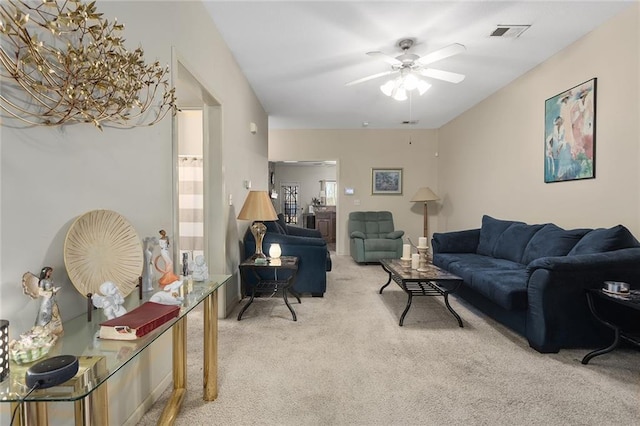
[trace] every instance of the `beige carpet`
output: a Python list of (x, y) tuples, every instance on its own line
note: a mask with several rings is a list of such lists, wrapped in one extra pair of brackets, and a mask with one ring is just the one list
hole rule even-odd
[[(302, 304), (293, 304), (299, 320), (294, 323), (281, 298), (259, 299), (246, 311), (240, 323), (234, 315), (219, 322), (219, 397), (215, 402), (202, 402), (202, 367), (197, 355), (202, 353), (201, 322), (196, 316), (189, 322), (189, 353), (188, 394), (176, 425), (431, 425), (449, 424), (498, 425), (640, 425), (640, 350), (625, 349), (595, 358), (585, 367), (580, 362), (586, 350), (564, 350), (557, 354), (540, 354), (529, 348), (526, 341), (453, 297), (451, 304), (463, 318), (464, 328), (460, 328), (444, 306), (441, 298), (416, 297), (402, 327), (397, 324), (406, 302), (406, 295), (393, 282), (382, 295), (377, 292), (388, 276), (378, 265), (359, 266), (346, 256), (333, 256), (333, 272), (329, 273), (327, 293), (324, 298), (303, 297)], [(167, 390), (139, 424), (155, 425), (168, 395)]]

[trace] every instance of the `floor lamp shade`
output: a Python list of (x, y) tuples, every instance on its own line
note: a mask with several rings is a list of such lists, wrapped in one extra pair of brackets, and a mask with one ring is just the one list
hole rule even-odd
[(435, 201), (440, 199), (429, 187), (421, 187), (411, 199), (412, 202), (424, 202), (424, 215), (423, 236), (428, 238), (428, 220), (427, 203), (430, 201)]
[(277, 220), (277, 215), (267, 191), (250, 191), (237, 218), (240, 220), (245, 220), (254, 221), (250, 228), (256, 243), (256, 251), (252, 258), (267, 258), (263, 252), (262, 247), (263, 239), (266, 232), (266, 227), (261, 221), (270, 221)]

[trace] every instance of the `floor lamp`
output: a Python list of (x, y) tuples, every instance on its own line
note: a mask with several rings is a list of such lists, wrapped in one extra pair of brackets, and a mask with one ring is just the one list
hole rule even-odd
[(423, 236), (428, 238), (428, 220), (427, 203), (430, 201), (435, 201), (440, 199), (430, 188), (426, 187), (421, 187), (410, 201), (415, 202), (424, 202), (424, 232)]
[(240, 220), (247, 220), (254, 221), (250, 228), (255, 240), (255, 254), (250, 258), (254, 260), (260, 258), (266, 261), (266, 256), (263, 252), (262, 247), (264, 235), (266, 234), (266, 227), (262, 221), (273, 221), (278, 219), (277, 215), (267, 191), (250, 191), (237, 218)]

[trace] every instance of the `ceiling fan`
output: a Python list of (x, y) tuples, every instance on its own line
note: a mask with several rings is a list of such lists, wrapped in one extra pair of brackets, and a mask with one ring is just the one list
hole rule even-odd
[[(403, 53), (395, 57), (391, 56), (379, 51), (367, 52), (367, 55), (378, 58), (391, 65), (391, 70), (375, 74), (346, 83), (346, 86), (351, 86), (388, 75), (399, 73), (399, 77), (381, 86), (381, 90), (386, 94), (399, 100), (406, 100), (406, 90), (418, 89), (421, 95), (431, 86), (416, 76), (418, 75), (453, 83), (458, 83), (464, 80), (465, 76), (461, 74), (427, 67), (430, 64), (465, 51), (466, 47), (461, 44), (455, 43), (420, 57), (413, 53), (409, 53), (409, 49), (414, 45), (415, 40), (410, 38), (400, 40), (397, 45), (401, 48)], [(396, 95), (400, 95), (400, 99)]]

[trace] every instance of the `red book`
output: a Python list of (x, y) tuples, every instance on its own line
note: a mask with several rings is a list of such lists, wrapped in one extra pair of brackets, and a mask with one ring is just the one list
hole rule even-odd
[(103, 339), (126, 340), (133, 340), (143, 336), (165, 323), (178, 316), (181, 308), (179, 305), (168, 305), (151, 302), (145, 302), (145, 303), (121, 316), (107, 321), (100, 324), (100, 330), (99, 337)]

